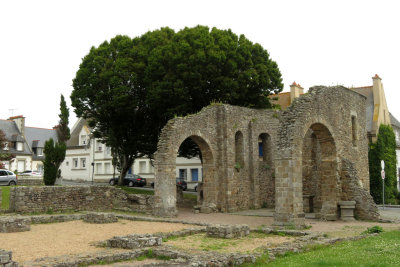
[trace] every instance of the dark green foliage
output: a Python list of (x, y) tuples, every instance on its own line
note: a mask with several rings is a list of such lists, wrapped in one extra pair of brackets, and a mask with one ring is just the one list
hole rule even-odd
[(58, 127), (57, 126), (58, 141), (64, 143), (70, 138), (70, 130), (68, 126), (69, 122), (69, 110), (67, 106), (63, 95), (61, 95), (60, 106), (60, 112), (59, 117), (60, 119)]
[(1, 161), (8, 161), (15, 157), (15, 155), (7, 152), (8, 151), (3, 150), (5, 145), (7, 141), (6, 137), (3, 131), (0, 129), (0, 169), (2, 169), (4, 168), (4, 164)]
[(45, 142), (44, 152), (45, 156), (45, 160), (43, 161), (44, 171), (43, 177), (45, 185), (54, 185), (57, 177), (59, 167), (65, 158), (66, 147), (66, 143), (61, 143), (55, 142), (52, 138)]
[(162, 28), (132, 39), (126, 36), (117, 36), (109, 42), (104, 42), (98, 48), (92, 47), (89, 54), (85, 56), (73, 81), (74, 90), (71, 95), (72, 104), (78, 117), (87, 118), (94, 130), (95, 137), (100, 138), (107, 145), (113, 148), (119, 160), (123, 177), (135, 159), (146, 155), (151, 157), (156, 150), (160, 131), (169, 119), (200, 111), (204, 107), (215, 101), (254, 108), (268, 108), (272, 106), (268, 98), (268, 94), (280, 92), (283, 87), (281, 74), (276, 63), (270, 59), (267, 51), (258, 44), (254, 44), (243, 36), (237, 36), (229, 30), (210, 29), (204, 26), (199, 26), (192, 28), (186, 28), (176, 33), (172, 29)]
[(367, 228), (367, 230), (363, 233), (368, 234), (379, 233), (383, 232), (383, 228), (379, 226), (374, 226)]
[(382, 204), (382, 190), (381, 167), (381, 160), (384, 160), (385, 164), (385, 203), (396, 204), (396, 197), (398, 193), (396, 185), (396, 144), (394, 130), (388, 125), (380, 125), (377, 141), (369, 144), (369, 160), (370, 182), (370, 191), (375, 203)]

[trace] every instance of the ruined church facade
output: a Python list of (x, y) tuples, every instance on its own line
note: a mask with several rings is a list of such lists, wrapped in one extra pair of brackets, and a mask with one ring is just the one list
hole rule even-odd
[(310, 89), (308, 93), (296, 99), (289, 108), (283, 111), (275, 110), (259, 110), (227, 105), (213, 104), (196, 114), (170, 120), (162, 131), (155, 157), (155, 171), (156, 175), (155, 200), (153, 211), (155, 215), (172, 217), (176, 215), (175, 159), (180, 146), (185, 139), (190, 138), (199, 146), (202, 155), (203, 175), (203, 183), (198, 191), (200, 205), (211, 206), (222, 212), (232, 212), (244, 209), (266, 207), (275, 208), (274, 220), (277, 225), (304, 224), (305, 213), (312, 212), (320, 219), (335, 220), (341, 216), (338, 206), (339, 201), (356, 200), (356, 217), (375, 220), (378, 216), (377, 209), (369, 193), (368, 146), (365, 113), (366, 97), (341, 86), (331, 87), (317, 86)]

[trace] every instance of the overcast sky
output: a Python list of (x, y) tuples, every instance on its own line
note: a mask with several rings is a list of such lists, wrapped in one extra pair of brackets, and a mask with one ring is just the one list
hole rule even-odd
[[(400, 2), (396, 1), (261, 1), (205, 1), (165, 1), (118, 1), (82, 0), (78, 1), (0, 0), (0, 119), (6, 119), (12, 115), (25, 115), (27, 126), (50, 128), (58, 123), (60, 94), (64, 94), (69, 105), (72, 88), (72, 81), (84, 56), (88, 53), (91, 46), (96, 46), (118, 34), (134, 37), (165, 26), (178, 30), (187, 26), (192, 27), (199, 24), (222, 29), (230, 29), (237, 34), (244, 34), (250, 41), (259, 43), (269, 51), (271, 58), (277, 62), (283, 77), (285, 86), (284, 91), (289, 91), (289, 86), (294, 80), (306, 89), (315, 85), (328, 85), (363, 86), (372, 85), (372, 78), (376, 73), (382, 78), (389, 110), (400, 120), (399, 85), (400, 39)], [(70, 107), (70, 120), (71, 126), (77, 121), (72, 107)]]

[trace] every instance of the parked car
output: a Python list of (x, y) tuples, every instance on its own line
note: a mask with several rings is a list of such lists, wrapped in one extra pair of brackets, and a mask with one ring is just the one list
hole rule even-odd
[[(176, 178), (176, 185), (180, 187), (183, 191), (187, 190), (187, 182), (182, 178)], [(151, 187), (154, 188), (154, 182), (151, 182)]]
[[(123, 181), (123, 184), (128, 186), (131, 187), (135, 186), (142, 187), (146, 185), (147, 184), (146, 179), (141, 177), (141, 176), (133, 174), (126, 174), (126, 175)], [(117, 178), (112, 178), (108, 181), (110, 185), (114, 185), (118, 184), (119, 177), (115, 177)]]
[(15, 174), (11, 171), (3, 169), (0, 169), (0, 185), (16, 185), (17, 183), (17, 175)]
[(20, 175), (29, 176), (40, 176), (42, 175), (39, 171), (35, 170), (36, 171), (29, 170), (27, 170), (21, 173), (20, 174)]

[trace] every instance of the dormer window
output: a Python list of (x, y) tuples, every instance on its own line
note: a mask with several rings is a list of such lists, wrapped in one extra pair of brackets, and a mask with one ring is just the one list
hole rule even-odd
[(81, 135), (81, 145), (86, 145), (87, 144), (86, 135)]
[(23, 143), (21, 142), (17, 142), (17, 149), (16, 147), (17, 151), (23, 151)]

